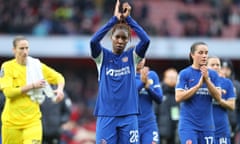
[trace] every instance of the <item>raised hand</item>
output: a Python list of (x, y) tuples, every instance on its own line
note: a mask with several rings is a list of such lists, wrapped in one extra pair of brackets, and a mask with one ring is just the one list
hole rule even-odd
[(124, 2), (122, 6), (123, 10), (123, 17), (125, 18), (130, 15), (131, 11), (131, 7), (129, 3), (128, 2)]
[(120, 4), (120, 0), (117, 0), (115, 5), (114, 16), (116, 16), (118, 19), (119, 21), (121, 19), (121, 15), (122, 15), (119, 10)]
[(149, 71), (149, 67), (144, 66), (141, 70), (141, 72), (140, 70), (141, 76), (140, 77), (142, 82), (145, 84), (145, 88), (147, 88), (151, 85), (151, 81), (149, 81), (148, 76)]

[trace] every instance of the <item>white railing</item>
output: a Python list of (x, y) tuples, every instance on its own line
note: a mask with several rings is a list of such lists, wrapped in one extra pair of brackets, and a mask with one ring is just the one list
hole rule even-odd
[[(240, 39), (225, 39), (203, 38), (170, 38), (154, 37), (150, 37), (151, 41), (149, 49), (147, 53), (147, 58), (162, 59), (183, 59), (188, 58), (189, 53), (191, 44), (197, 41), (202, 41), (207, 43), (209, 47), (209, 54), (217, 56), (223, 58), (240, 59)], [(90, 57), (90, 50), (89, 46), (90, 36), (58, 36), (40, 37), (26, 36), (30, 42), (30, 55), (41, 57), (81, 57), (85, 58)], [(12, 56), (12, 41), (15, 36), (9, 35), (0, 35), (0, 56)], [(106, 36), (102, 43), (105, 47), (110, 48), (112, 46), (110, 38)], [(133, 38), (129, 45), (134, 45), (139, 39)]]

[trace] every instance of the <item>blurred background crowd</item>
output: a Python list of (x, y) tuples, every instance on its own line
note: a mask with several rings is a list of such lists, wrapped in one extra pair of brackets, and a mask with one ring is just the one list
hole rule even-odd
[[(146, 28), (147, 32), (151, 35), (165, 36), (169, 37), (173, 36), (182, 37), (200, 36), (217, 37), (240, 37), (240, 9), (239, 11), (240, 4), (240, 0), (147, 0), (149, 1), (140, 0), (136, 1), (132, 0), (127, 0), (132, 4), (133, 8), (132, 16), (137, 19), (138, 22)], [(7, 34), (12, 34), (19, 33), (30, 34), (39, 36), (46, 35), (74, 35), (78, 34), (89, 35), (93, 34), (99, 26), (109, 18), (112, 14), (115, 0), (20, 0), (22, 1), (14, 0), (0, 0), (0, 33)]]
[[(227, 38), (240, 38), (240, 0), (134, 0), (128, 0), (133, 7), (133, 11), (131, 15), (135, 18), (138, 23), (143, 26), (150, 36), (171, 37), (194, 37)], [(91, 36), (97, 29), (113, 15), (115, 0), (0, 0), (0, 35), (13, 35), (20, 34), (38, 36), (49, 36), (62, 35), (66, 36), (79, 35), (87, 35)], [(94, 108), (98, 85), (96, 69), (94, 63), (88, 59), (81, 60), (69, 59), (45, 59), (41, 59), (54, 67), (63, 74), (66, 79), (66, 94), (72, 103), (68, 105), (70, 110), (69, 120), (62, 125), (61, 144), (89, 144), (94, 143), (95, 131), (95, 118), (92, 114)], [(158, 72), (161, 80), (163, 70), (169, 65), (176, 66), (174, 62), (166, 64), (165, 61), (160, 61), (151, 60), (146, 63)], [(187, 64), (186, 60), (180, 61), (183, 67)], [(8, 58), (1, 56), (1, 63)], [(179, 65), (176, 70), (179, 70)]]

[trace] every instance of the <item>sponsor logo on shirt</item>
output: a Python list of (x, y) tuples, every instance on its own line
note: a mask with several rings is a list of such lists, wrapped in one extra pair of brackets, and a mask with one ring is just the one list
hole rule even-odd
[(125, 75), (130, 74), (130, 68), (131, 67), (128, 66), (124, 67), (120, 69), (107, 69), (106, 71), (106, 75), (112, 76), (115, 77)]
[(208, 89), (206, 88), (199, 88), (197, 92), (196, 93), (196, 94), (201, 95), (210, 95)]

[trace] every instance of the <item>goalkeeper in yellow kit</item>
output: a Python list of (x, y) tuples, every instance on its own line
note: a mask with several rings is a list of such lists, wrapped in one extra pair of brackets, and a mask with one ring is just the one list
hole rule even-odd
[[(44, 97), (43, 93), (49, 93), (44, 89), (50, 84), (57, 85), (57, 89), (53, 91), (55, 97), (55, 102), (59, 102), (63, 99), (64, 95), (63, 91), (65, 83), (64, 77), (58, 72), (41, 62), (39, 60), (28, 56), (29, 50), (29, 42), (25, 37), (21, 36), (16, 36), (13, 41), (13, 51), (15, 58), (14, 58), (3, 63), (1, 67), (0, 78), (1, 76), (1, 88), (6, 98), (6, 102), (3, 110), (2, 117), (2, 144), (42, 144), (42, 128), (41, 119), (40, 104), (44, 101)], [(32, 64), (32, 66), (28, 66), (32, 58), (33, 60), (36, 64)], [(30, 67), (35, 67), (36, 70), (30, 70)], [(39, 69), (37, 68), (37, 60), (38, 60), (39, 64)]]

